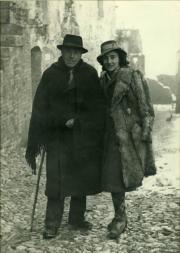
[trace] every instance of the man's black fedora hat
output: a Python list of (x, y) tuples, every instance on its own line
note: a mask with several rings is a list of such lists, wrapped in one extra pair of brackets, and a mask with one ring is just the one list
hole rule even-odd
[(57, 45), (57, 48), (61, 50), (63, 48), (71, 47), (72, 48), (77, 48), (81, 50), (83, 54), (84, 53), (88, 52), (88, 50), (83, 47), (83, 44), (82, 37), (80, 36), (70, 34), (66, 34), (63, 41), (63, 44), (59, 45)]

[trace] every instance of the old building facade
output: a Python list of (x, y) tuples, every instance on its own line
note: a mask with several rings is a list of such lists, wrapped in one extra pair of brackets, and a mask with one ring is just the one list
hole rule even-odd
[(120, 47), (122, 47), (128, 54), (129, 60), (135, 69), (140, 69), (144, 74), (145, 72), (145, 57), (143, 53), (142, 52), (142, 42), (140, 33), (138, 29), (120, 29), (116, 31), (116, 37), (115, 37)]

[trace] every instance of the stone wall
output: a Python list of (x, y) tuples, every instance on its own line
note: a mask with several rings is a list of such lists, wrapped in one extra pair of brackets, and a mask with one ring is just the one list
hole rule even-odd
[(151, 96), (152, 102), (154, 104), (172, 104), (172, 93), (171, 89), (167, 86), (163, 85), (164, 84), (158, 81), (153, 79), (147, 78), (148, 83)]
[(23, 143), (26, 138), (27, 127), (29, 119), (31, 100), (31, 82), (30, 65), (29, 34), (26, 26), (28, 14), (28, 11), (13, 3), (14, 2), (4, 1), (0, 2), (1, 30), (1, 56), (0, 60), (1, 64), (0, 68), (1, 72), (1, 141), (1, 145), (5, 146), (9, 146), (15, 143)]
[[(64, 7), (64, 1), (55, 1), (56, 6), (49, 2), (44, 0), (44, 1), (0, 1), (1, 20), (1, 56), (0, 61), (1, 65), (0, 69), (1, 77), (1, 147), (12, 146), (26, 145), (29, 122), (32, 106), (33, 98), (43, 70), (49, 66), (52, 62), (56, 60), (59, 53), (56, 47), (57, 42), (61, 31), (60, 25), (62, 21), (57, 19), (58, 14), (57, 9), (62, 10)], [(48, 3), (51, 11), (55, 9), (56, 13), (49, 26)], [(57, 32), (55, 35), (55, 29)]]

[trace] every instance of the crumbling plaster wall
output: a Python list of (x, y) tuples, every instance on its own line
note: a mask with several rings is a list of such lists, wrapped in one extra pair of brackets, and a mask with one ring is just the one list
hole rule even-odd
[(31, 100), (31, 77), (29, 65), (30, 63), (30, 52), (29, 33), (26, 25), (28, 17), (28, 11), (25, 7), (23, 1), (19, 1), (18, 4), (8, 1), (0, 2), (1, 43), (0, 67), (1, 79), (1, 102), (0, 106), (1, 112), (1, 146), (10, 146), (16, 143), (21, 144), (24, 140), (24, 132), (27, 127), (27, 123), (29, 119)]

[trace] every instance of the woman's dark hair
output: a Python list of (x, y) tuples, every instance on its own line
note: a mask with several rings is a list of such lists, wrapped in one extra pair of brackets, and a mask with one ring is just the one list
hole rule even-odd
[[(127, 67), (129, 65), (129, 61), (127, 59), (127, 53), (125, 51), (121, 50), (112, 50), (115, 51), (118, 53), (119, 59), (119, 63), (120, 67)], [(103, 66), (103, 61), (101, 61), (102, 69), (102, 70), (106, 70), (105, 69)]]
[(127, 67), (129, 65), (129, 61), (127, 59), (127, 53), (124, 51), (120, 51), (118, 50), (117, 52), (119, 56), (119, 59), (120, 67)]

